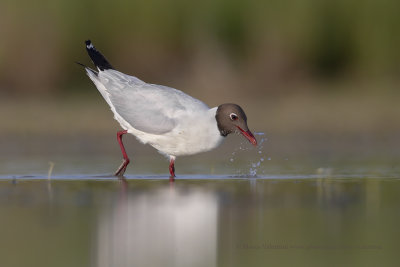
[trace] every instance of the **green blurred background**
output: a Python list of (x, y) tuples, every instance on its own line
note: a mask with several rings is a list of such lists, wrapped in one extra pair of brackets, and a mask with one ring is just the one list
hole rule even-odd
[[(146, 80), (187, 86), (189, 90), (211, 87), (214, 92), (221, 87), (232, 92), (245, 88), (247, 93), (257, 96), (280, 92), (285, 87), (289, 92), (304, 90), (317, 82), (348, 81), (369, 82), (374, 81), (397, 82), (400, 66), (399, 1), (376, 1), (359, 0), (345, 1), (273, 1), (164, 1), (160, 0), (140, 1), (12, 1), (2, 0), (0, 8), (2, 42), (0, 48), (1, 87), (3, 95), (50, 93), (69, 91), (71, 87), (88, 90), (87, 81), (81, 77), (72, 63), (76, 60), (88, 62), (82, 42), (89, 37), (105, 53), (113, 64), (123, 71), (136, 74)], [(325, 86), (317, 86), (316, 90), (336, 90)], [(364, 90), (355, 85), (354, 90)]]
[[(138, 77), (149, 82), (177, 88), (213, 106), (226, 102), (234, 102), (243, 106), (247, 113), (251, 130), (266, 132), (270, 142), (268, 149), (286, 154), (322, 153), (340, 149), (356, 156), (365, 153), (378, 156), (399, 155), (400, 114), (398, 89), (400, 69), (400, 2), (393, 0), (380, 1), (362, 0), (321, 1), (317, 0), (289, 1), (285, 0), (175, 1), (154, 0), (142, 1), (76, 1), (54, 1), (1, 0), (0, 5), (0, 135), (3, 154), (19, 155), (31, 150), (32, 156), (43, 150), (43, 138), (48, 141), (50, 136), (62, 137), (64, 141), (103, 136), (113, 139), (118, 126), (107, 106), (94, 86), (75, 61), (91, 64), (84, 47), (84, 41), (89, 38), (118, 70)], [(23, 146), (26, 150), (17, 150), (15, 146)], [(41, 145), (31, 145), (34, 139)]]

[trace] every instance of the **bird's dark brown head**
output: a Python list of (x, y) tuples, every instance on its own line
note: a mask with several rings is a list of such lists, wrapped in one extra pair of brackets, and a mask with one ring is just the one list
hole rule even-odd
[(231, 133), (240, 133), (246, 138), (254, 145), (257, 145), (257, 142), (254, 136), (249, 129), (247, 125), (247, 118), (245, 113), (239, 105), (229, 103), (227, 104), (223, 104), (218, 107), (216, 114), (216, 119), (219, 131), (222, 136), (226, 136)]

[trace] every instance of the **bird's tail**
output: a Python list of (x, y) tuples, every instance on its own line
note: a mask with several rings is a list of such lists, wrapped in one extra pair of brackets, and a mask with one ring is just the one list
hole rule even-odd
[(86, 49), (91, 59), (97, 68), (102, 71), (109, 69), (113, 69), (113, 67), (111, 65), (101, 53), (95, 48), (90, 40), (88, 40), (84, 43), (86, 44)]
[(90, 73), (88, 72), (92, 73), (97, 76), (98, 74), (98, 72), (83, 64), (79, 62), (74, 62), (77, 64), (85, 68), (88, 73)]

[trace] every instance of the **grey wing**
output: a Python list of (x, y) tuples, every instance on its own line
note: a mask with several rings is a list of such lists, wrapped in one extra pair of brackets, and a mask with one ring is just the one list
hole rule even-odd
[(148, 84), (139, 80), (130, 80), (128, 75), (125, 77), (118, 77), (113, 73), (106, 71), (104, 73), (109, 75), (103, 75), (99, 78), (107, 91), (110, 103), (118, 114), (135, 129), (148, 133), (155, 134), (162, 134), (170, 131), (177, 125), (176, 118), (180, 112), (186, 110), (184, 103), (188, 101), (194, 101), (194, 104), (200, 104), (201, 108), (208, 107), (203, 103), (193, 98), (176, 89), (156, 85)]

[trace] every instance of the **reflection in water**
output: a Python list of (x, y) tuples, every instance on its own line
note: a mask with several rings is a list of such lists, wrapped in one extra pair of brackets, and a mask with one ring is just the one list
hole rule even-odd
[(214, 194), (198, 189), (183, 190), (170, 185), (156, 189), (151, 192), (127, 192), (126, 184), (121, 182), (121, 190), (118, 198), (113, 205), (102, 212), (98, 221), (96, 260), (97, 266), (216, 266), (217, 254), (217, 201)]
[(255, 179), (179, 180), (170, 186), (167, 180), (129, 180), (118, 184), (115, 180), (97, 181), (27, 180), (0, 181), (0, 247), (0, 266), (114, 266), (320, 266), (325, 266), (327, 262), (335, 266), (397, 266), (400, 216), (400, 179), (348, 179), (322, 177), (315, 179)]

